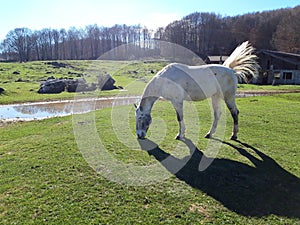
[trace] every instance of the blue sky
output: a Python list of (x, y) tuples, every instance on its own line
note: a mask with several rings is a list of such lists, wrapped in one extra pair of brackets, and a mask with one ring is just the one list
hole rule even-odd
[(58, 29), (63, 28), (67, 29), (71, 26), (80, 27), (84, 28), (87, 25), (96, 24), (106, 26), (112, 26), (115, 24), (121, 24), (134, 25), (138, 24), (145, 25), (149, 28), (154, 29), (160, 26), (165, 26), (169, 23), (196, 11), (201, 12), (214, 12), (226, 16), (240, 15), (245, 13), (269, 10), (290, 7), (294, 7), (300, 4), (300, 0), (250, 0), (246, 1), (240, 0), (146, 0), (68, 0), (0, 0), (1, 9), (0, 16), (0, 41), (3, 40), (8, 32), (16, 28), (25, 27), (35, 30), (46, 28)]

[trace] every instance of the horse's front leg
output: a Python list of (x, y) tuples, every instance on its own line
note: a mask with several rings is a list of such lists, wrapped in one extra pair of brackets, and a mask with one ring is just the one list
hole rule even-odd
[(183, 102), (180, 103), (176, 102), (172, 102), (173, 105), (176, 111), (178, 123), (179, 123), (179, 131), (176, 137), (176, 140), (182, 140), (184, 138), (185, 134), (185, 125), (183, 119)]

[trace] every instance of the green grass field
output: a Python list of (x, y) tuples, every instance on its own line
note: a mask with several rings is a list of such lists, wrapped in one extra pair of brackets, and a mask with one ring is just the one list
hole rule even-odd
[[(7, 124), (1, 127), (0, 168), (1, 177), (0, 184), (0, 224), (143, 224), (300, 224), (300, 179), (299, 126), (300, 94), (285, 94), (272, 96), (244, 98), (236, 100), (240, 110), (240, 127), (239, 142), (229, 140), (232, 122), (228, 112), (227, 117), (225, 138), (215, 159), (207, 170), (199, 173), (198, 166), (203, 156), (202, 152), (207, 148), (208, 140), (203, 138), (210, 125), (211, 116), (208, 102), (199, 102), (194, 105), (198, 113), (200, 126), (199, 133), (194, 134), (187, 125), (187, 138), (192, 138), (184, 142), (174, 140), (177, 129), (176, 116), (170, 104), (164, 101), (156, 103), (153, 110), (153, 126), (149, 132), (150, 140), (139, 143), (134, 137), (134, 118), (132, 106), (115, 107), (114, 111), (125, 110), (128, 114), (129, 126), (122, 131), (128, 134), (134, 145), (139, 146), (140, 150), (130, 148), (119, 139), (120, 133), (112, 128), (112, 109), (106, 109), (80, 116), (76, 119), (71, 117), (55, 118), (47, 120)], [(99, 169), (96, 173), (83, 157), (77, 144), (73, 129), (82, 129), (80, 134), (84, 134), (84, 129), (90, 122), (105, 146), (89, 146), (99, 150), (98, 156), (104, 156), (97, 161)], [(165, 123), (167, 132), (161, 141), (159, 134), (153, 134), (158, 124)], [(172, 174), (172, 163), (181, 163), (187, 156), (191, 157), (178, 172)], [(160, 143), (149, 152), (140, 149), (156, 143)], [(83, 138), (89, 143), (93, 143), (92, 131)], [(144, 183), (147, 176), (156, 177), (149, 185)], [(140, 173), (129, 168), (143, 168)], [(161, 163), (168, 156), (170, 161), (166, 164)], [(197, 149), (189, 156), (195, 144)], [(140, 181), (140, 185), (125, 185), (136, 183)]]
[(88, 83), (97, 81), (96, 76), (101, 75), (110, 74), (116, 81), (115, 85), (125, 87), (125, 88), (129, 85), (134, 82), (135, 84), (134, 88), (125, 90), (124, 94), (131, 95), (141, 94), (143, 89), (154, 73), (158, 72), (167, 62), (136, 61), (131, 62), (125, 61), (103, 61), (98, 60), (92, 61), (79, 60), (77, 61), (58, 61), (56, 62), (66, 64), (66, 67), (61, 67), (57, 68), (47, 62), (42, 61), (22, 63), (0, 63), (0, 87), (6, 91), (0, 96), (0, 104), (5, 104), (25, 102), (58, 100), (67, 99), (74, 99), (74, 95), (82, 95), (83, 97), (108, 96), (121, 94), (119, 90), (107, 91), (102, 91), (79, 93), (73, 93), (63, 92), (59, 94), (38, 94), (37, 92), (42, 81), (47, 80), (48, 77), (63, 78), (71, 78), (75, 79), (79, 77), (85, 78)]
[[(229, 141), (232, 128), (232, 120), (227, 109), (223, 116), (225, 133), (220, 132), (219, 139), (208, 140), (203, 137), (210, 128), (212, 116), (208, 101), (192, 103), (185, 103), (185, 117), (187, 128), (186, 141), (174, 141), (178, 126), (175, 112), (169, 102), (159, 101), (155, 103), (152, 114), (153, 122), (148, 133), (149, 140), (139, 142), (135, 136), (134, 106), (119, 106), (85, 114), (27, 122), (0, 123), (0, 224), (242, 224), (300, 224), (300, 178), (299, 129), (300, 93), (294, 93), (236, 99), (240, 112), (240, 124), (239, 141)], [(57, 69), (43, 62), (17, 63), (0, 63), (0, 86), (6, 90), (0, 97), (0, 104), (34, 101), (43, 101), (75, 98), (75, 93), (66, 93), (47, 95), (36, 94), (40, 81), (50, 76), (59, 77), (75, 77), (77, 73), (82, 73), (89, 83), (93, 81), (89, 73), (112, 73), (117, 84), (128, 88), (126, 94), (141, 94), (146, 83), (153, 75), (150, 71), (158, 72), (166, 62), (155, 63), (151, 62), (119, 62), (101, 61), (97, 63), (89, 61), (64, 61), (70, 67)], [(300, 86), (257, 86), (240, 84), (239, 91), (299, 90)], [(92, 94), (87, 93), (82, 95), (108, 96), (122, 94), (120, 91), (98, 92)], [(205, 171), (199, 171), (199, 166), (203, 162), (209, 162), (215, 154), (216, 157)], [(20, 74), (12, 74), (17, 70)], [(21, 78), (22, 82), (14, 82)]]

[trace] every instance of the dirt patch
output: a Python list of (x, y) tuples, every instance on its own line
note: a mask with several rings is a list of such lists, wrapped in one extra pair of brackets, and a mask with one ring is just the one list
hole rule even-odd
[(15, 119), (17, 120), (0, 120), (0, 128), (3, 127), (7, 126), (8, 125), (16, 123), (25, 122), (24, 120), (19, 120)]
[(55, 61), (51, 62), (46, 62), (43, 64), (50, 65), (51, 65), (55, 68), (66, 68), (67, 67), (74, 68), (74, 67), (66, 63), (58, 62)]

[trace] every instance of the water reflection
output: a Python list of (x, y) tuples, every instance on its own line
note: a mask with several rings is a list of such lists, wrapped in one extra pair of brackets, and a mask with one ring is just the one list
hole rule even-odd
[[(40, 103), (29, 103), (14, 105), (0, 105), (0, 120), (25, 120), (42, 119), (60, 116), (63, 116), (88, 112), (95, 110), (102, 109), (108, 107), (126, 105), (132, 104), (137, 102), (140, 98), (140, 96), (126, 96), (124, 97), (114, 97), (106, 98), (88, 99), (84, 99), (69, 101), (44, 102)], [(237, 93), (236, 97), (240, 98), (267, 95), (271, 93)]]
[(116, 97), (106, 98), (88, 99), (84, 99), (73, 101), (60, 101), (52, 102), (34, 103), (30, 103), (14, 105), (4, 105), (0, 106), (0, 120), (25, 120), (42, 119), (60, 116), (64, 116), (69, 115), (83, 113), (108, 107), (126, 105), (132, 104), (138, 101), (141, 98), (138, 96), (132, 96), (128, 97)]

